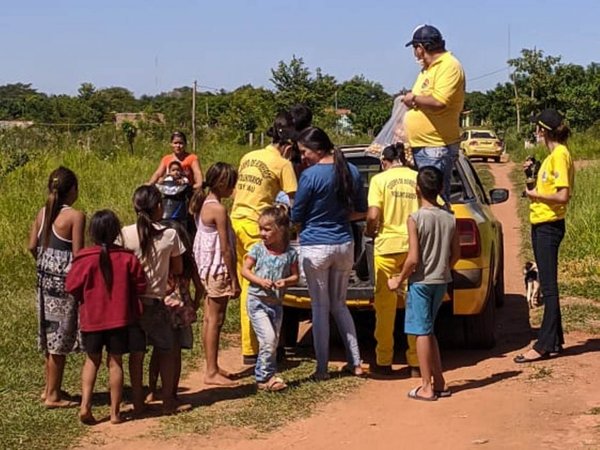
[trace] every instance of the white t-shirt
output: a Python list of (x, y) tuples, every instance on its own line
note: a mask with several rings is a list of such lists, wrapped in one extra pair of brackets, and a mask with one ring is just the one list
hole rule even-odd
[(133, 251), (140, 261), (147, 275), (148, 283), (145, 295), (155, 297), (164, 298), (167, 286), (169, 271), (170, 258), (178, 256), (184, 253), (186, 249), (174, 229), (167, 228), (155, 225), (157, 229), (164, 229), (163, 232), (154, 238), (154, 251), (148, 259), (143, 258), (136, 226), (137, 225), (133, 224), (122, 228), (123, 243), (124, 247)]

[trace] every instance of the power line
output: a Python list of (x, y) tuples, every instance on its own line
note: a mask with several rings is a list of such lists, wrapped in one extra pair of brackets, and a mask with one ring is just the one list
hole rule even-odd
[(507, 66), (502, 68), (501, 68), (485, 74), (472, 78), (470, 78), (466, 81), (471, 82), (475, 81), (491, 76), (509, 69), (509, 67)]

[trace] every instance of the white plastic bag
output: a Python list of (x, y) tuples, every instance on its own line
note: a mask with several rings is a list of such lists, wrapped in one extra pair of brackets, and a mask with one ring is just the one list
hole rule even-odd
[(406, 105), (401, 100), (402, 96), (397, 96), (394, 101), (391, 116), (374, 140), (367, 149), (367, 152), (379, 156), (385, 147), (398, 142), (402, 142), (406, 144), (408, 140), (405, 133), (403, 123), (405, 115), (408, 109)]

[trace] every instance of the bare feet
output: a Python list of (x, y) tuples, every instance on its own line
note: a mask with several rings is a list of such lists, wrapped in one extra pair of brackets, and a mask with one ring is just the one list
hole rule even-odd
[(204, 384), (209, 385), (213, 385), (231, 387), (237, 386), (240, 384), (236, 381), (232, 380), (226, 376), (222, 375), (219, 370), (219, 372), (211, 376), (211, 375), (206, 374), (204, 378)]
[(120, 414), (115, 415), (117, 416), (111, 416), (110, 422), (112, 423), (110, 424), (119, 424), (123, 422), (123, 420)]
[(232, 379), (234, 375), (228, 371), (219, 367), (218, 372), (221, 375), (229, 379)]
[(47, 409), (66, 408), (70, 408), (74, 407), (79, 406), (79, 403), (73, 401), (62, 399), (55, 401), (50, 401), (46, 399), (44, 402), (44, 404)]
[(170, 399), (164, 402), (163, 400), (162, 413), (165, 415), (169, 415), (189, 411), (192, 409), (192, 405), (188, 403), (180, 403), (174, 399)]
[(86, 425), (95, 425), (97, 422), (93, 415), (92, 415), (91, 411), (86, 411), (84, 412), (80, 412), (79, 414), (79, 418), (80, 422)]
[(157, 401), (160, 400), (160, 393), (150, 391), (147, 395), (145, 399), (145, 402), (148, 403), (152, 403)]

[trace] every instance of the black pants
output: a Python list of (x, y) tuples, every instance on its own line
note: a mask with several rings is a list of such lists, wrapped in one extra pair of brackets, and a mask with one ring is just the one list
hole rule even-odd
[(544, 306), (543, 318), (537, 341), (533, 347), (538, 353), (543, 354), (550, 352), (556, 352), (560, 350), (564, 341), (561, 314), (559, 301), (558, 278), (558, 261), (559, 247), (565, 233), (565, 219), (559, 221), (536, 224), (532, 225), (531, 233), (533, 250), (539, 274), (540, 285)]

